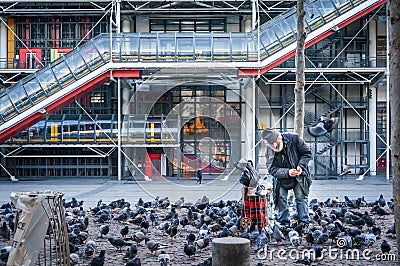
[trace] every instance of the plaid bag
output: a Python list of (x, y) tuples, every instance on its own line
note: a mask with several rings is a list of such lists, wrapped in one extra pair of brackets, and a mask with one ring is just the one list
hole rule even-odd
[(248, 195), (249, 188), (243, 187), (243, 201), (241, 214), (242, 218), (248, 218), (252, 220), (251, 231), (257, 223), (259, 229), (260, 229), (268, 225), (268, 200), (266, 195), (259, 195), (261, 196), (254, 195)]

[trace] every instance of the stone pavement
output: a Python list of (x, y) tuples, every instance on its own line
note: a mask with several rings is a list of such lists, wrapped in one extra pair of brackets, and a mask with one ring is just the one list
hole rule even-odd
[[(239, 200), (241, 196), (241, 185), (238, 181), (238, 176), (231, 176), (227, 181), (220, 178), (213, 181), (205, 174), (202, 185), (196, 184), (196, 179), (184, 180), (175, 180), (175, 178), (160, 178), (149, 181), (120, 181), (108, 179), (92, 179), (68, 178), (52, 179), (33, 181), (21, 181), (17, 182), (5, 181), (0, 181), (0, 204), (10, 201), (10, 192), (45, 191), (47, 190), (65, 193), (64, 199), (69, 200), (73, 197), (86, 202), (85, 206), (90, 207), (95, 205), (100, 198), (105, 203), (122, 198), (135, 203), (140, 196), (146, 201), (150, 201), (156, 196), (164, 197), (168, 196), (172, 202), (183, 196), (186, 202), (193, 202), (205, 195), (212, 201), (221, 199), (226, 200)], [(392, 180), (386, 181), (385, 176), (376, 176), (372, 177), (368, 176), (362, 181), (356, 181), (354, 176), (348, 176), (344, 178), (336, 180), (314, 180), (311, 189), (309, 199), (316, 198), (320, 201), (336, 197), (343, 201), (345, 195), (352, 199), (364, 196), (367, 201), (372, 201), (377, 199), (381, 193), (387, 199), (392, 198)]]

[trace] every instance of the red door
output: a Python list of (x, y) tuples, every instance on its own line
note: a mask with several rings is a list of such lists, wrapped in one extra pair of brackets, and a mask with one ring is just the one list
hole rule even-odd
[(20, 68), (25, 69), (33, 69), (40, 68), (42, 67), (41, 62), (42, 58), (41, 57), (42, 49), (35, 49), (31, 48), (33, 49), (20, 49)]
[(161, 177), (161, 173), (160, 175), (161, 169), (161, 154), (147, 154), (146, 157), (146, 168), (145, 173), (146, 171), (146, 176), (151, 177)]

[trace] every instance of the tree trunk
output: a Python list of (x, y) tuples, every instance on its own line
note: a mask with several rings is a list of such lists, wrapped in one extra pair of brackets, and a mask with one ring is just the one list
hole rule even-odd
[(304, 72), (305, 66), (305, 56), (304, 52), (305, 48), (305, 41), (306, 37), (304, 17), (305, 17), (305, 7), (304, 9), (305, 0), (298, 0), (297, 3), (297, 44), (295, 60), (296, 68), (296, 84), (294, 89), (295, 99), (295, 108), (294, 129), (295, 133), (299, 134), (303, 139), (304, 125), (304, 117), (305, 87), (305, 76)]
[[(397, 243), (397, 258), (400, 258), (400, 181), (400, 124), (397, 119), (400, 115), (400, 63), (399, 57), (400, 43), (400, 1), (390, 0), (388, 4), (389, 34), (389, 65), (390, 81), (389, 85), (390, 95), (390, 112), (392, 120), (391, 127), (391, 144), (392, 166), (393, 197), (394, 199), (394, 213)], [(389, 121), (387, 121), (388, 125)]]

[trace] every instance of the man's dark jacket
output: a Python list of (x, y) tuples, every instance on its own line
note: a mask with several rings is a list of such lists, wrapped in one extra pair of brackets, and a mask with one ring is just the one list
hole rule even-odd
[(279, 153), (275, 152), (272, 162), (269, 168), (269, 173), (276, 178), (274, 178), (274, 202), (277, 207), (277, 200), (279, 195), (279, 191), (281, 184), (280, 180), (290, 178), (294, 178), (289, 176), (289, 169), (296, 169), (299, 165), (302, 170), (302, 174), (296, 177), (297, 182), (299, 183), (303, 190), (305, 195), (309, 195), (309, 189), (312, 182), (308, 166), (309, 160), (310, 162), (312, 156), (311, 151), (308, 145), (300, 138), (298, 134), (290, 133), (282, 133), (283, 141), (283, 147), (284, 151), (287, 155), (289, 160), (290, 168), (287, 168), (287, 164), (282, 160), (282, 156), (278, 156)]

